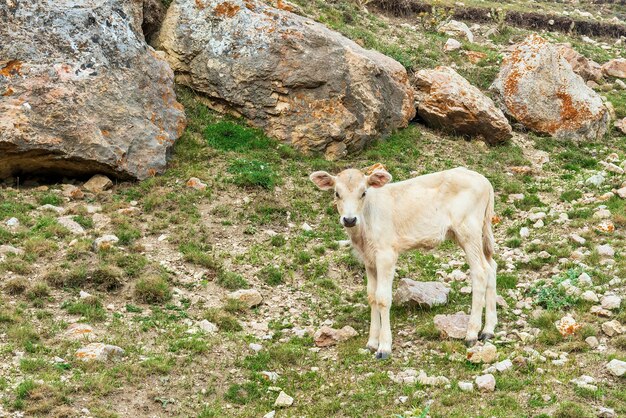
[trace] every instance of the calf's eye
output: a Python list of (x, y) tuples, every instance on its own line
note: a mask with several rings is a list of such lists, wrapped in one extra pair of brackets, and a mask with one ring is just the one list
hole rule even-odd
[(366, 193), (365, 190), (361, 196), (361, 198), (364, 198), (366, 195)]
[(340, 198), (339, 194), (337, 193), (339, 192), (335, 192), (335, 196), (336, 198)]

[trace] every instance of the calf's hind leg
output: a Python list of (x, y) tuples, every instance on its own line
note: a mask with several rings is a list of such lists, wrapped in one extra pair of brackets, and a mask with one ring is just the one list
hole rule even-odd
[(496, 288), (496, 279), (497, 263), (492, 259), (490, 258), (485, 261), (486, 265), (487, 278), (486, 291), (486, 304), (485, 325), (480, 337), (481, 340), (486, 340), (494, 338), (494, 331), (497, 324), (496, 297), (497, 299)]
[[(485, 299), (487, 284), (487, 275), (483, 264), (482, 243), (480, 238), (464, 243), (463, 248), (466, 254), (466, 258), (470, 268), (470, 274), (472, 285), (472, 303), (468, 327), (466, 334), (466, 345), (471, 346), (475, 344), (478, 338), (478, 334), (482, 324), (482, 313), (485, 303)], [(473, 236), (480, 237), (480, 234), (468, 235)]]

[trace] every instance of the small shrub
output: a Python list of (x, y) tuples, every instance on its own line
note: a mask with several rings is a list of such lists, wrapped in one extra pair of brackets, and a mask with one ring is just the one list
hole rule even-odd
[(206, 311), (203, 316), (204, 318), (218, 326), (220, 330), (231, 332), (235, 332), (243, 330), (241, 326), (235, 317), (219, 309), (214, 308)]
[(247, 188), (258, 187), (270, 190), (278, 183), (278, 178), (271, 165), (267, 163), (256, 160), (237, 159), (231, 163), (227, 171), (233, 175), (232, 182), (241, 187)]
[(497, 273), (496, 284), (497, 289), (513, 289), (517, 286), (518, 279), (516, 275), (509, 273), (502, 273), (498, 274)]
[(218, 270), (221, 268), (221, 264), (213, 255), (210, 248), (201, 244), (191, 242), (189, 243), (185, 243), (180, 245), (179, 249), (183, 255), (184, 260), (213, 270)]
[(26, 295), (28, 299), (33, 300), (48, 297), (50, 294), (50, 290), (49, 286), (45, 283), (41, 282), (37, 282), (27, 291)]
[(87, 278), (93, 286), (109, 291), (115, 290), (121, 287), (123, 283), (122, 281), (123, 271), (117, 267), (103, 264), (91, 271)]
[(537, 195), (531, 194), (527, 194), (529, 195), (525, 195), (523, 199), (515, 201), (514, 204), (518, 209), (527, 211), (534, 207), (541, 207), (546, 205), (542, 202)]
[(282, 235), (276, 235), (272, 237), (270, 241), (272, 246), (277, 247), (282, 247), (286, 244), (286, 240), (284, 236)]
[(18, 295), (24, 293), (28, 287), (28, 281), (24, 278), (19, 277), (8, 280), (4, 286), (5, 292), (11, 295)]
[(217, 279), (217, 283), (221, 286), (227, 289), (232, 290), (244, 289), (250, 287), (249, 283), (240, 275), (236, 273), (224, 270), (221, 270), (218, 274)]
[(50, 192), (45, 194), (38, 199), (38, 203), (41, 205), (45, 205), (48, 204), (52, 205), (57, 206), (61, 205), (63, 203), (63, 199), (58, 195)]
[(273, 266), (266, 266), (259, 272), (259, 276), (265, 283), (269, 285), (274, 286), (284, 283), (284, 274), (282, 270)]
[(84, 298), (74, 302), (66, 302), (61, 306), (70, 314), (83, 316), (88, 321), (103, 321), (106, 317), (106, 312), (103, 307), (101, 301), (96, 297), (93, 296)]
[(149, 276), (140, 279), (136, 284), (134, 294), (135, 299), (141, 302), (151, 304), (162, 303), (170, 299), (171, 299), (171, 291), (168, 282), (160, 276)]
[(560, 199), (565, 202), (571, 202), (575, 200), (580, 199), (582, 196), (582, 192), (579, 190), (569, 190), (564, 192), (560, 194)]

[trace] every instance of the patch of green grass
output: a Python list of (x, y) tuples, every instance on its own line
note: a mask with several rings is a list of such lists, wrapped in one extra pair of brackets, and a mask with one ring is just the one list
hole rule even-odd
[(228, 121), (221, 121), (207, 126), (204, 131), (204, 136), (207, 141), (208, 145), (216, 149), (227, 151), (261, 150), (276, 146), (275, 142), (264, 135), (261, 130), (246, 127), (239, 124)]
[(234, 384), (230, 385), (225, 394), (224, 397), (227, 401), (240, 405), (244, 405), (252, 401), (256, 401), (264, 395), (258, 383), (254, 382), (247, 382), (242, 384)]
[(39, 197), (38, 202), (41, 206), (48, 204), (55, 206), (60, 206), (63, 202), (63, 201), (62, 197), (57, 194), (50, 192), (47, 193)]
[(62, 306), (69, 314), (76, 315), (80, 315), (86, 319), (87, 321), (96, 322), (102, 321), (106, 319), (106, 312), (102, 305), (102, 303), (97, 297), (92, 296), (90, 297), (84, 298), (77, 301), (64, 303)]
[(163, 303), (171, 299), (171, 292), (169, 284), (163, 277), (155, 275), (151, 275), (149, 276), (143, 277), (138, 280), (135, 286), (134, 292), (134, 296), (137, 301), (150, 304), (156, 304)]
[(562, 201), (567, 202), (571, 202), (575, 200), (580, 199), (582, 196), (582, 192), (579, 190), (568, 190), (561, 193), (560, 198)]
[(233, 161), (227, 169), (228, 173), (233, 174), (232, 179), (233, 183), (241, 187), (248, 188), (261, 188), (269, 190), (273, 189), (279, 182), (279, 178), (271, 164), (257, 160), (250, 160), (241, 158)]
[(557, 410), (553, 413), (552, 418), (592, 418), (595, 416), (585, 405), (575, 402), (568, 401), (564, 401), (558, 406)]
[(207, 245), (190, 242), (188, 243), (184, 243), (180, 245), (179, 249), (183, 255), (185, 260), (186, 261), (205, 267), (212, 270), (219, 270), (221, 267), (221, 263), (213, 256), (212, 251)]
[(284, 283), (284, 272), (279, 268), (272, 266), (267, 266), (262, 269), (258, 272), (259, 277), (267, 284), (271, 286), (275, 286)]
[(279, 234), (280, 235), (275, 235), (271, 237), (270, 242), (272, 246), (277, 247), (282, 247), (286, 244), (286, 240), (284, 236)]
[(518, 279), (517, 275), (510, 273), (501, 273), (497, 274), (497, 278), (496, 285), (497, 289), (514, 289), (518, 283)]
[(515, 201), (514, 204), (518, 209), (522, 210), (527, 211), (535, 207), (542, 207), (546, 205), (541, 201), (537, 195), (533, 194), (526, 194), (523, 199)]
[(220, 270), (218, 273), (216, 282), (221, 286), (227, 289), (231, 290), (246, 289), (250, 287), (249, 283), (239, 274), (230, 271), (224, 270)]
[(230, 332), (237, 332), (242, 330), (241, 326), (235, 317), (219, 309), (213, 308), (204, 312), (203, 317), (209, 321), (217, 325), (220, 330)]

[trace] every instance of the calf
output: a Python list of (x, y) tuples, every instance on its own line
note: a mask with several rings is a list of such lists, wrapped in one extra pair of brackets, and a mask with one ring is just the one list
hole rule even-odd
[(392, 341), (390, 325), (390, 308), (392, 300), (392, 283), (398, 256), (402, 252), (413, 249), (432, 249), (447, 239), (453, 239), (464, 251), (469, 265), (473, 291), (471, 312), (465, 342), (471, 346), (477, 341), (482, 319), (482, 309), (486, 306), (485, 326), (480, 336), (482, 341), (493, 337), (497, 322), (496, 305), (496, 264), (492, 257), (494, 244), (491, 222), (494, 211), (494, 191), (489, 181), (482, 175), (464, 168), (456, 168), (449, 170), (416, 177), (405, 181), (388, 184), (392, 178), (388, 171), (378, 170), (367, 176), (357, 169), (347, 169), (335, 176), (322, 171), (311, 173), (310, 180), (323, 190), (334, 190), (336, 203), (340, 216), (340, 222), (346, 229), (356, 254), (365, 265), (367, 276), (367, 291), (371, 312), (370, 332), (367, 348), (376, 353), (376, 358), (385, 359), (390, 356)]

